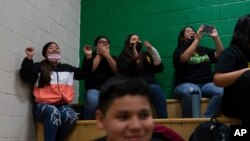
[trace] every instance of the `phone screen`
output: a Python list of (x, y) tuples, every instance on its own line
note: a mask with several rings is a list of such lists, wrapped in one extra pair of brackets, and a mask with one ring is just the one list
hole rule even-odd
[(204, 25), (203, 32), (206, 33), (212, 33), (212, 30), (215, 28), (212, 26), (208, 25)]

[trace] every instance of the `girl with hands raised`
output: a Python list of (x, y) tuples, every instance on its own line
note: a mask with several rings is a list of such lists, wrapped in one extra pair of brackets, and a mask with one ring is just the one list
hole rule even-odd
[(19, 72), (22, 80), (31, 84), (33, 87), (32, 91), (33, 95), (33, 116), (36, 121), (44, 124), (44, 141), (62, 141), (73, 126), (78, 118), (78, 115), (68, 104), (73, 101), (74, 93), (73, 79), (80, 80), (84, 79), (92, 70), (84, 67), (91, 63), (88, 59), (83, 65), (81, 69), (68, 64), (61, 63), (60, 49), (57, 43), (53, 42), (49, 42), (43, 46), (42, 53), (45, 59), (40, 62), (33, 62), (34, 51), (34, 47), (27, 47), (25, 50), (26, 56), (21, 64), (21, 68)]
[(167, 118), (166, 100), (166, 96), (163, 91), (159, 84), (156, 83), (155, 75), (153, 74), (158, 73), (159, 73), (163, 71), (164, 67), (159, 54), (157, 50), (147, 41), (144, 41), (144, 45), (147, 49), (147, 51), (143, 51), (142, 46), (141, 40), (137, 34), (130, 34), (125, 41), (125, 44), (123, 49), (119, 57), (118, 58), (117, 65), (119, 74), (124, 75), (140, 77), (147, 81), (149, 84), (150, 91), (151, 93), (151, 97), (157, 113), (159, 119), (160, 118)]
[(94, 40), (95, 50), (93, 53), (92, 50), (90, 46), (89, 45), (85, 45), (84, 49), (87, 54), (85, 54), (85, 59), (90, 58), (92, 63), (86, 67), (90, 68), (92, 70), (85, 81), (85, 90), (86, 90), (84, 95), (85, 97), (85, 106), (84, 110), (83, 119), (88, 120), (94, 120), (95, 118), (95, 112), (96, 110), (99, 97), (100, 91), (101, 86), (110, 78), (116, 75), (117, 71), (116, 58), (116, 56), (111, 56), (110, 51), (110, 43), (109, 39), (105, 36), (99, 36)]
[(215, 49), (213, 49), (199, 45), (200, 41), (205, 33), (205, 29), (204, 25), (201, 25), (196, 32), (193, 27), (189, 26), (184, 27), (180, 32), (178, 38), (178, 43), (177, 47), (174, 52), (173, 57), (173, 62), (175, 69), (175, 79), (174, 98), (181, 100), (183, 104), (182, 109), (182, 117), (192, 117), (191, 93), (194, 91), (199, 92), (200, 97), (206, 97), (211, 98), (210, 102), (205, 113), (200, 116), (204, 117), (211, 117), (216, 115), (220, 109), (220, 103), (221, 97), (223, 93), (223, 89), (214, 85), (212, 81), (213, 74), (211, 64), (216, 62), (218, 57), (224, 49), (219, 37), (217, 31), (214, 26), (212, 32), (208, 34), (214, 39)]

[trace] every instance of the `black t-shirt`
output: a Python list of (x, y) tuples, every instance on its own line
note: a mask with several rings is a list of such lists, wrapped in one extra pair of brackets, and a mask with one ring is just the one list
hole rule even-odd
[[(225, 73), (234, 71), (246, 68), (248, 67), (248, 60), (244, 55), (242, 51), (237, 47), (235, 45), (224, 50), (220, 56), (215, 67), (214, 72), (217, 73)], [(229, 88), (233, 86), (233, 85), (226, 88), (225, 87), (225, 91), (227, 91), (227, 89), (231, 89)]]
[(155, 76), (154, 74), (156, 73), (160, 73), (162, 72), (164, 68), (163, 63), (161, 63), (158, 65), (154, 65), (154, 61), (152, 57), (149, 52), (146, 51), (141, 54), (142, 56), (142, 62), (143, 63), (139, 64), (133, 59), (128, 59), (121, 57), (118, 58), (117, 65), (118, 70), (121, 75), (125, 75), (132, 76), (140, 77), (142, 78), (150, 84), (152, 84), (156, 83)]
[[(107, 60), (103, 58), (102, 58), (99, 65), (94, 72), (90, 73), (87, 77), (85, 81), (85, 89), (87, 90), (92, 89), (96, 89), (100, 90), (101, 86), (110, 78), (116, 75), (116, 73), (114, 73), (109, 65)], [(116, 57), (114, 56), (111, 57), (115, 60), (116, 60)], [(88, 66), (92, 68), (92, 64), (91, 66)], [(92, 57), (94, 58), (96, 56)], [(93, 62), (93, 58), (92, 60)]]
[(248, 66), (248, 62), (247, 57), (246, 59), (244, 55), (237, 46), (232, 46), (232, 47), (226, 48), (222, 53), (219, 58), (215, 67), (214, 72), (225, 73), (234, 71), (249, 67)]
[[(249, 67), (248, 66), (248, 60), (245, 56), (243, 52), (237, 47), (236, 46), (232, 46), (232, 47), (227, 48), (223, 51), (218, 60), (214, 70), (215, 73), (225, 73), (235, 71)], [(240, 90), (239, 91), (237, 80), (233, 83), (233, 84), (224, 88), (224, 94), (223, 94), (221, 107), (223, 114), (230, 117), (239, 118), (241, 110), (239, 109), (243, 108), (239, 106), (241, 105), (237, 99), (238, 95), (237, 94)]]
[(175, 85), (177, 85), (181, 83), (189, 82), (194, 83), (207, 83), (212, 81), (212, 72), (211, 63), (213, 63), (217, 60), (214, 59), (215, 50), (210, 48), (204, 47), (199, 46), (196, 50), (196, 52), (190, 59), (187, 63), (181, 63), (180, 60), (181, 54), (189, 47), (180, 47), (175, 49), (174, 54), (174, 59), (173, 61), (175, 69)]

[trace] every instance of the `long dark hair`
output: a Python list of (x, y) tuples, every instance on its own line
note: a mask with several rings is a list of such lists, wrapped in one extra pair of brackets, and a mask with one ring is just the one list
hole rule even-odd
[[(232, 38), (230, 45), (232, 48), (232, 46), (236, 46), (240, 48), (245, 54), (247, 50), (248, 52), (249, 53), (250, 53), (249, 51), (248, 50), (250, 50), (250, 14), (249, 14), (244, 16), (240, 18), (239, 18), (234, 29), (233, 35)], [(246, 54), (249, 56), (250, 54), (249, 54)]]
[[(50, 75), (51, 77), (51, 73), (54, 69), (54, 66), (46, 59), (44, 59), (41, 63), (40, 70), (41, 68), (41, 72), (40, 77), (38, 83), (38, 87), (41, 88), (42, 88), (50, 84), (51, 79)], [(53, 42), (50, 42), (46, 43), (43, 47), (43, 48), (45, 51), (46, 52), (48, 48), (51, 44), (56, 44), (58, 47), (57, 43)]]
[(193, 29), (194, 32), (196, 32), (192, 26), (186, 26), (182, 28), (179, 33), (178, 37), (177, 41), (178, 40), (177, 48), (182, 47), (187, 45), (187, 41), (186, 43), (184, 35), (185, 34), (186, 28), (190, 28)]
[(138, 35), (136, 34), (129, 34), (125, 40), (123, 49), (122, 50), (119, 56), (119, 58), (123, 58), (127, 61), (131, 60), (133, 58), (133, 54), (132, 50), (130, 46), (130, 42), (129, 42), (131, 37), (134, 35)]
[[(133, 35), (139, 36), (138, 34), (132, 33), (133, 34), (129, 34), (126, 39), (124, 43), (124, 47), (120, 55), (119, 54), (119, 59), (122, 59), (120, 58), (127, 60), (125, 61), (129, 61), (133, 59), (134, 58), (132, 46), (131, 48), (130, 45), (131, 47), (130, 40)], [(139, 52), (139, 60), (142, 60), (143, 56), (142, 52), (143, 51)], [(138, 61), (141, 62), (143, 61)]]

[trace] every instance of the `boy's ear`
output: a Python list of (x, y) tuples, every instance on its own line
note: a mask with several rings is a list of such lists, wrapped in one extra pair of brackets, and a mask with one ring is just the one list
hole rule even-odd
[(104, 128), (103, 122), (104, 118), (104, 116), (100, 110), (96, 110), (96, 124), (97, 128), (103, 130)]

